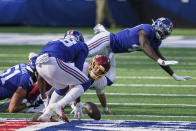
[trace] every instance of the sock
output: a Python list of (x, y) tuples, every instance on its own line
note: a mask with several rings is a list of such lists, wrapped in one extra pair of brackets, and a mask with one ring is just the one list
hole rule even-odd
[(73, 87), (59, 102), (56, 103), (59, 105), (63, 107), (65, 107), (65, 106), (73, 101), (77, 98), (81, 96), (84, 92), (84, 90), (82, 86), (81, 85), (77, 85)]

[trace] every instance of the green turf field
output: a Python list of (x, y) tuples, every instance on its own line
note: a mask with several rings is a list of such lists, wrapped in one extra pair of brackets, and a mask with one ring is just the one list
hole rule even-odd
[[(92, 34), (93, 32), (93, 27), (42, 27), (20, 26), (0, 26), (0, 32), (5, 33), (63, 33), (64, 35), (65, 31), (72, 29), (76, 29), (82, 33), (87, 34)], [(188, 29), (184, 28), (180, 29), (181, 28), (175, 28), (175, 26), (174, 25), (174, 29), (171, 35), (175, 35), (192, 36), (196, 36), (196, 29)], [(106, 27), (107, 30), (113, 33), (115, 33), (125, 28), (132, 28), (130, 27), (122, 27), (112, 28), (108, 28)]]
[[(105, 92), (107, 95), (108, 105), (114, 114), (115, 115), (109, 116), (103, 115), (102, 119), (134, 120), (160, 120), (187, 121), (196, 121), (196, 80), (195, 82), (196, 74), (196, 49), (192, 48), (185, 48), (187, 49), (179, 48), (160, 48), (163, 55), (170, 60), (175, 60), (180, 61), (178, 65), (171, 66), (177, 75), (189, 75), (193, 77), (193, 79), (186, 81), (176, 81), (160, 68), (159, 65), (147, 57), (141, 52), (137, 52), (120, 54), (116, 54), (117, 67), (116, 74), (116, 81), (113, 86), (105, 88)], [(0, 72), (16, 64), (21, 63), (27, 63), (27, 57), (29, 52), (33, 51), (37, 53), (41, 50), (42, 46), (0, 46)], [(102, 112), (98, 99), (95, 94), (95, 91), (89, 89), (82, 98), (82, 102), (89, 101), (96, 103), (100, 108)], [(23, 111), (17, 114), (0, 113), (0, 117), (15, 118), (31, 118), (34, 114), (22, 114), (26, 111)], [(68, 115), (71, 109), (69, 107), (65, 110)], [(74, 117), (69, 115), (68, 117), (71, 119)]]

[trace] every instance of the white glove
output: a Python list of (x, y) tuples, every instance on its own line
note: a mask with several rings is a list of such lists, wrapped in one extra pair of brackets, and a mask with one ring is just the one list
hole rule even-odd
[(29, 103), (27, 99), (23, 99), (22, 102), (22, 103), (26, 105), (26, 107), (30, 107), (31, 105), (30, 101)]
[(178, 76), (174, 73), (172, 76), (175, 80), (179, 81), (183, 81), (188, 80), (192, 78), (191, 76)]
[(78, 119), (79, 121), (83, 115), (84, 117), (82, 110), (82, 108), (85, 106), (80, 102), (75, 105), (73, 103), (71, 106), (72, 109), (71, 114), (74, 113), (74, 117)]
[(178, 64), (178, 61), (171, 61), (163, 60), (159, 58), (157, 61), (157, 63), (163, 66), (172, 65)]

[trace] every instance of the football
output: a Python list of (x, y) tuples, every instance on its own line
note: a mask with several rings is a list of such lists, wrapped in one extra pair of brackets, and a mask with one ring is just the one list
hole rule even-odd
[(99, 109), (96, 104), (95, 104), (91, 102), (87, 102), (84, 104), (85, 110), (85, 111), (88, 115), (89, 117), (95, 120), (100, 120), (101, 118), (101, 114)]

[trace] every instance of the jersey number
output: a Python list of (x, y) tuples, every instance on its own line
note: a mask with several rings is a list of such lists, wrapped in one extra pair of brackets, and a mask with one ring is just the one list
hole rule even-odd
[(75, 40), (71, 39), (66, 39), (66, 38), (62, 40), (60, 40), (65, 46), (69, 47), (77, 43)]
[(15, 75), (19, 73), (20, 73), (19, 66), (20, 65), (17, 65), (15, 66), (10, 69), (9, 69), (3, 73), (0, 74), (2, 85), (4, 85), (6, 81), (7, 80), (14, 76)]

